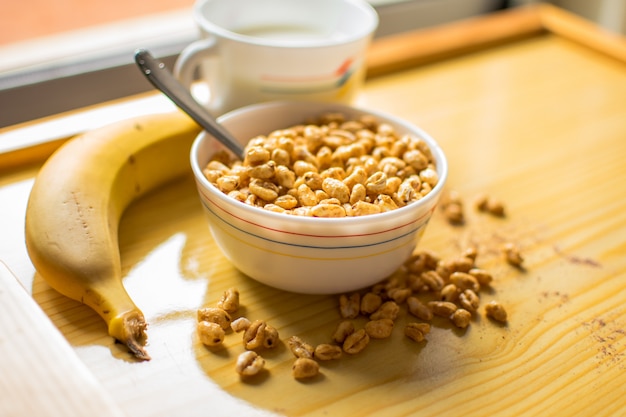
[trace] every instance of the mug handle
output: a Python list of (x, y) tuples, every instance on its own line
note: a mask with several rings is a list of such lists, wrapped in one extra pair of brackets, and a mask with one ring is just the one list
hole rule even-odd
[(188, 89), (190, 89), (193, 82), (196, 70), (200, 65), (201, 61), (208, 57), (216, 54), (216, 41), (214, 37), (210, 37), (194, 41), (183, 49), (176, 61), (173, 70), (174, 76)]

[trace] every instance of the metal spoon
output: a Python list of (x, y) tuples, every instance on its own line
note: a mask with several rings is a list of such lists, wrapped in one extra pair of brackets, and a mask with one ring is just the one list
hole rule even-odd
[(194, 99), (189, 90), (182, 85), (172, 74), (166, 67), (164, 63), (155, 58), (146, 50), (142, 49), (138, 49), (135, 53), (135, 60), (145, 77), (150, 81), (152, 85), (163, 93), (195, 121), (224, 145), (238, 157), (243, 160), (244, 154), (243, 146), (225, 129), (221, 126), (209, 112), (199, 103)]

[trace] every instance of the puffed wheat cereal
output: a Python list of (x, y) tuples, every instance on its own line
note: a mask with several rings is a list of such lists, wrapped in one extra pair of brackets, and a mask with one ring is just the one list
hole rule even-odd
[(502, 250), (504, 254), (506, 261), (510, 264), (517, 267), (521, 267), (524, 260), (520, 252), (518, 247), (514, 244), (509, 241), (502, 246)]
[(197, 324), (197, 332), (199, 339), (204, 345), (209, 346), (215, 346), (220, 345), (224, 341), (225, 335), (224, 329), (218, 324), (213, 322), (207, 321), (198, 321)]
[(502, 323), (507, 323), (507, 313), (503, 306), (499, 302), (495, 301), (490, 301), (485, 307), (485, 312), (488, 317)]
[(245, 351), (238, 356), (236, 364), (236, 372), (242, 376), (252, 376), (257, 374), (263, 370), (265, 365), (265, 360), (259, 355), (253, 351)]
[(339, 359), (342, 355), (342, 349), (340, 346), (332, 344), (321, 344), (316, 346), (313, 355), (315, 359), (325, 361), (330, 360), (334, 360)]
[(364, 328), (366, 332), (370, 338), (378, 339), (382, 339), (387, 338), (391, 335), (394, 325), (393, 320), (389, 319), (379, 319), (377, 320), (372, 320), (366, 323)]
[(314, 377), (319, 374), (319, 364), (315, 360), (308, 358), (301, 358), (296, 359), (292, 367), (292, 373), (294, 378), (299, 379), (305, 379)]
[(216, 307), (207, 307), (197, 310), (197, 317), (198, 321), (206, 321), (215, 323), (221, 326), (221, 328), (225, 330), (229, 328), (231, 323), (231, 318), (229, 314), (224, 310), (220, 308)]
[[(423, 140), (409, 135), (402, 135), (390, 125), (376, 122), (374, 117), (362, 116), (355, 120), (322, 115), (317, 123), (292, 126), (252, 138), (245, 148), (244, 161), (238, 161), (231, 158), (223, 151), (216, 153), (203, 171), (206, 178), (224, 193), (241, 202), (279, 213), (304, 216), (335, 217), (372, 215), (406, 206), (424, 197), (436, 186), (439, 180), (432, 152)], [(340, 205), (319, 207), (321, 200), (337, 199)]]
[(226, 290), (223, 295), (221, 299), (217, 302), (217, 307), (222, 309), (228, 313), (232, 314), (236, 312), (239, 307), (239, 290), (233, 287)]
[(370, 338), (364, 329), (359, 329), (347, 336), (342, 345), (343, 351), (349, 354), (356, 354), (362, 351), (369, 344)]
[(408, 323), (405, 327), (405, 335), (412, 340), (416, 342), (421, 342), (425, 340), (425, 336), (430, 332), (430, 325), (427, 323), (418, 323), (414, 322), (412, 323)]
[(290, 350), (296, 358), (307, 358), (311, 359), (314, 354), (314, 350), (315, 350), (313, 346), (303, 341), (300, 337), (296, 336), (292, 336), (287, 340), (287, 344)]

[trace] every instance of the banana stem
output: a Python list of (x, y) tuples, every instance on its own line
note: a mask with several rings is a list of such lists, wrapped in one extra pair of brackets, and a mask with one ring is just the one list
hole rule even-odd
[(132, 310), (123, 313), (112, 319), (109, 324), (109, 334), (117, 340), (127, 346), (137, 359), (144, 360), (150, 360), (151, 358), (144, 347), (147, 337), (147, 324), (143, 315), (139, 310)]

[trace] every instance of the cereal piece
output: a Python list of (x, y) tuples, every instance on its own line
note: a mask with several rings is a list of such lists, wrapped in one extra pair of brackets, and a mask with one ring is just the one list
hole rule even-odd
[(459, 299), (458, 301), (461, 306), (465, 309), (471, 312), (476, 312), (480, 304), (480, 298), (475, 292), (470, 289), (466, 289), (459, 295)]
[(256, 375), (264, 369), (265, 364), (265, 360), (259, 355), (253, 351), (245, 351), (238, 356), (236, 363), (236, 372), (242, 376), (251, 376)]
[(225, 335), (224, 329), (218, 324), (213, 322), (203, 320), (198, 322), (196, 328), (199, 339), (204, 345), (209, 346), (215, 346), (220, 345), (224, 341)]
[(278, 165), (275, 170), (274, 177), (278, 185), (287, 189), (293, 188), (296, 180), (296, 176), (295, 172), (291, 171), (287, 166), (282, 165)]
[(356, 354), (362, 351), (369, 344), (370, 338), (364, 329), (359, 329), (346, 337), (346, 338), (342, 345), (343, 351), (349, 354)]
[(372, 292), (367, 292), (369, 293), (364, 294), (361, 298), (360, 310), (361, 314), (368, 315), (376, 311), (382, 304), (382, 297), (379, 295)]
[(366, 323), (364, 328), (369, 337), (376, 339), (382, 339), (387, 338), (391, 335), (393, 328), (394, 324), (393, 320), (389, 319), (379, 319), (377, 320), (372, 320)]
[(481, 193), (475, 198), (474, 203), (475, 206), (478, 211), (487, 211), (487, 204), (489, 196), (485, 193)]
[(339, 359), (342, 355), (342, 348), (339, 346), (331, 344), (321, 344), (316, 346), (313, 355), (315, 359), (326, 361), (329, 360), (334, 360)]
[(356, 216), (362, 216), (381, 213), (383, 208), (379, 205), (371, 203), (364, 201), (358, 201), (353, 204), (353, 209)]
[(417, 297), (409, 297), (407, 300), (408, 310), (411, 314), (420, 319), (425, 321), (429, 321), (433, 318), (433, 313), (431, 309), (420, 301)]
[(453, 272), (449, 278), (450, 282), (462, 291), (467, 289), (471, 289), (475, 292), (479, 292), (480, 288), (480, 285), (477, 279), (472, 275), (468, 273), (462, 272)]
[(416, 342), (421, 342), (425, 340), (425, 336), (430, 332), (430, 325), (427, 323), (418, 323), (414, 322), (412, 323), (408, 323), (405, 327), (404, 331), (406, 336), (412, 340)]
[(246, 330), (249, 328), (251, 324), (250, 320), (245, 317), (240, 317), (232, 321), (231, 326), (232, 330), (238, 333)]
[(392, 288), (387, 291), (387, 293), (388, 297), (392, 300), (396, 302), (398, 304), (403, 304), (408, 298), (412, 293), (412, 292), (411, 288)]
[(524, 260), (520, 252), (518, 247), (514, 244), (509, 241), (502, 246), (502, 250), (504, 254), (506, 261), (510, 264), (517, 267), (521, 267)]
[(382, 212), (391, 211), (397, 209), (398, 207), (397, 205), (391, 196), (384, 194), (380, 194), (376, 197), (375, 204), (376, 204), (380, 206)]
[(495, 216), (500, 217), (505, 217), (505, 209), (503, 203), (497, 199), (486, 194), (482, 194), (475, 198), (475, 206), (477, 210), (488, 213)]
[(235, 175), (225, 175), (218, 178), (214, 181), (217, 187), (223, 192), (227, 194), (237, 188), (239, 184), (239, 177)]
[(273, 348), (277, 346), (278, 344), (279, 338), (279, 334), (277, 330), (273, 326), (267, 325), (266, 326), (264, 331), (263, 346), (266, 348)]
[(318, 172), (312, 171), (308, 171), (301, 176), (302, 181), (312, 190), (318, 191), (323, 189), (323, 183), (324, 179)]
[(395, 301), (385, 301), (376, 311), (370, 315), (370, 320), (388, 319), (395, 320), (399, 313), (400, 309), (398, 305)]
[(411, 273), (420, 274), (428, 270), (434, 270), (437, 266), (439, 264), (440, 258), (432, 252), (423, 250), (413, 254), (405, 264), (408, 268)]
[(468, 327), (471, 321), (471, 316), (472, 316), (470, 312), (461, 308), (456, 310), (450, 317), (450, 319), (455, 326), (459, 328), (464, 328)]
[(442, 301), (431, 301), (426, 305), (432, 310), (433, 314), (442, 317), (450, 317), (454, 312), (457, 308), (456, 304), (450, 302)]
[(346, 217), (346, 211), (342, 206), (334, 204), (325, 203), (321, 203), (311, 207), (310, 214), (314, 217), (335, 218)]
[(378, 171), (370, 176), (366, 181), (365, 186), (368, 194), (373, 195), (377, 195), (383, 192), (386, 186), (387, 179), (387, 175), (382, 171)]
[(440, 291), (444, 287), (445, 283), (443, 278), (435, 271), (430, 270), (422, 273), (420, 277), (425, 284), (433, 291)]
[(229, 328), (231, 323), (231, 318), (228, 312), (220, 308), (216, 307), (207, 307), (197, 310), (197, 321), (206, 321), (216, 323), (221, 326), (221, 328), (225, 330)]
[(274, 204), (282, 208), (282, 209), (289, 210), (295, 208), (298, 204), (298, 200), (294, 196), (286, 194), (278, 197), (274, 200)]
[(294, 378), (299, 379), (305, 379), (314, 377), (319, 374), (319, 364), (315, 360), (308, 358), (297, 358), (294, 363), (292, 367), (292, 373)]
[(257, 349), (263, 346), (265, 341), (265, 329), (267, 325), (264, 321), (260, 320), (256, 320), (244, 331), (243, 338), (244, 345), (247, 350), (252, 350)]
[(493, 281), (493, 277), (491, 273), (485, 270), (477, 268), (472, 268), (467, 272), (471, 275), (476, 278), (476, 279), (481, 286), (488, 286)]
[(279, 206), (271, 203), (270, 203), (263, 206), (262, 209), (269, 211), (280, 213), (284, 213), (286, 210)]
[(478, 251), (476, 247), (472, 246), (470, 246), (464, 250), (461, 256), (467, 258), (471, 259), (475, 262), (478, 255)]
[(343, 344), (346, 338), (355, 331), (354, 323), (349, 320), (344, 320), (339, 323), (336, 328), (333, 334), (332, 339), (338, 343)]
[(437, 173), (433, 168), (429, 167), (425, 169), (420, 171), (419, 174), (420, 180), (424, 183), (428, 184), (429, 186), (434, 188), (438, 182), (439, 178)]
[(344, 177), (343, 182), (348, 188), (352, 190), (356, 184), (364, 185), (368, 177), (367, 172), (362, 166), (356, 166), (352, 172), (345, 178)]
[[(248, 169), (248, 174), (251, 178), (261, 180), (268, 180), (274, 177), (275, 173), (276, 164), (274, 161), (270, 161), (264, 164), (256, 166), (253, 166)], [(270, 184), (274, 185), (273, 183)]]
[(309, 358), (309, 359), (313, 358), (314, 352), (314, 347), (307, 343), (303, 341), (300, 337), (296, 336), (292, 336), (287, 340), (287, 344), (290, 350), (296, 358)]
[(354, 318), (358, 316), (360, 311), (360, 294), (355, 292), (349, 296), (345, 294), (341, 295), (339, 300), (340, 308), (340, 313), (343, 318)]
[(492, 197), (488, 199), (487, 204), (487, 210), (491, 215), (499, 217), (504, 217), (505, 215), (505, 211), (504, 204), (500, 201)]
[(488, 317), (499, 322), (503, 323), (507, 323), (507, 313), (503, 306), (498, 302), (494, 300), (489, 302), (485, 307), (485, 312)]
[(448, 284), (441, 289), (440, 293), (440, 297), (442, 301), (455, 302), (458, 298), (461, 292), (457, 286), (453, 284)]
[(463, 224), (465, 220), (465, 217), (462, 206), (455, 204), (449, 204), (443, 209), (445, 218), (452, 224)]
[(270, 157), (270, 152), (261, 146), (251, 146), (246, 148), (244, 160), (244, 163), (250, 165), (255, 166), (263, 164), (269, 161)]
[(316, 196), (314, 192), (305, 184), (301, 184), (297, 189), (297, 198), (299, 202), (302, 206), (312, 206), (316, 205), (318, 201)]
[(239, 306), (239, 292), (237, 288), (231, 287), (226, 290), (223, 294), (221, 299), (217, 302), (217, 307), (222, 309), (230, 314), (234, 313), (238, 310)]
[(403, 155), (403, 161), (413, 167), (418, 172), (423, 170), (427, 168), (429, 163), (428, 158), (422, 152), (417, 149), (407, 150)]

